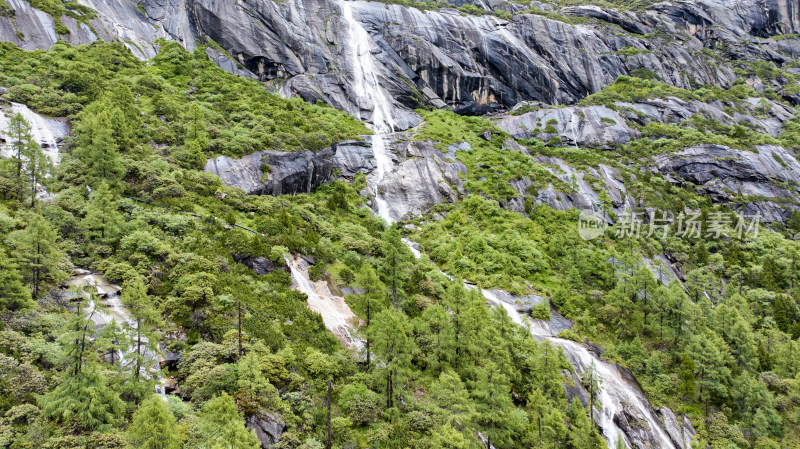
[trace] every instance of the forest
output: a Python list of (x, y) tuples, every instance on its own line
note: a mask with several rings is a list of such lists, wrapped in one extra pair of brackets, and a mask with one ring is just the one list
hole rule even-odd
[[(508, 183), (525, 175), (536, 179), (531, 192), (552, 185), (567, 193), (575, 187), (553, 175), (535, 156), (558, 156), (579, 167), (607, 164), (620, 170), (631, 194), (649, 207), (670, 211), (696, 210), (705, 230), (719, 213), (739, 217), (736, 211), (646, 169), (646, 158), (702, 142), (746, 149), (775, 142), (795, 149), (800, 127), (791, 121), (777, 139), (746, 128), (694, 120), (678, 125), (641, 125), (642, 139), (611, 149), (566, 147), (557, 139), (520, 139), (524, 152), (505, 149), (508, 135), (488, 119), (435, 110), (418, 110), (424, 119), (410, 137), (442, 148), (468, 141), (470, 149), (456, 151), (468, 193), (457, 202), (437, 205), (425, 216), (389, 225), (374, 215), (361, 195), (366, 177), (333, 180), (311, 193), (288, 196), (249, 196), (201, 170), (208, 157), (246, 155), (258, 150), (317, 150), (371, 134), (361, 122), (334, 108), (268, 92), (258, 81), (230, 75), (212, 63), (202, 47), (191, 53), (175, 42), (162, 41), (156, 58), (140, 62), (119, 42), (73, 47), (60, 42), (49, 50), (26, 51), (8, 43), (0, 44), (0, 85), (7, 87), (1, 101), (23, 103), (42, 115), (68, 117), (72, 129), (55, 166), (31, 138), (31, 126), (21, 115), (12, 116), (5, 138), (11, 155), (0, 162), (0, 448), (261, 448), (248, 422), (278, 417), (286, 429), (272, 448), (606, 448), (594, 418), (604, 386), (592, 367), (577, 379), (590, 393), (588, 405), (567, 393), (576, 376), (563, 351), (513, 322), (502, 307), (488, 307), (479, 289), (499, 288), (521, 297), (535, 292), (548, 300), (531, 313), (542, 321), (557, 312), (575, 323), (558, 338), (602, 346), (602, 359), (630, 369), (653, 404), (687, 416), (697, 431), (693, 447), (774, 449), (800, 446), (800, 276), (798, 272), (800, 213), (785, 224), (762, 225), (753, 233), (738, 235), (733, 221), (723, 224), (717, 238), (686, 238), (673, 234), (620, 236), (621, 220), (598, 239), (586, 241), (578, 234), (578, 210), (563, 211), (526, 199), (524, 214), (502, 206), (519, 195)], [(295, 254), (309, 260), (309, 276), (339, 288), (355, 314), (360, 351), (342, 345), (295, 288), (284, 260)], [(593, 105), (671, 96), (732, 105), (757, 94), (746, 87), (676, 89), (642, 75), (622, 78), (583, 102)], [(122, 289), (120, 299), (137, 324), (115, 323), (96, 329), (91, 315), (101, 301), (93, 292), (70, 284), (78, 268), (100, 273)], [(662, 252), (673, 255), (686, 280), (665, 282), (651, 266)], [(176, 381), (177, 388), (163, 398), (155, 392), (162, 377)], [(403, 240), (418, 242), (423, 255), (417, 259)], [(268, 268), (262, 274), (251, 268), (259, 257)], [(180, 361), (159, 366), (167, 351)]]

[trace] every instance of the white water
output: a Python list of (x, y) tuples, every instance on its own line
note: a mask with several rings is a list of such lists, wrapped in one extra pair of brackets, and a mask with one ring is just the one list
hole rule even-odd
[[(11, 103), (10, 111), (0, 109), (0, 132), (4, 133), (0, 136), (8, 142), (10, 138), (4, 134), (9, 128), (10, 118), (17, 113), (21, 114), (31, 127), (31, 134), (35, 142), (39, 144), (43, 151), (50, 159), (54, 165), (59, 163), (60, 159), (58, 144), (60, 140), (69, 135), (69, 128), (66, 122), (48, 118), (35, 113), (25, 105), (16, 103)], [(12, 156), (7, 144), (0, 149), (0, 155), (7, 157)]]
[(357, 118), (361, 118), (361, 110), (367, 110), (372, 109), (371, 128), (375, 134), (371, 139), (371, 143), (376, 163), (376, 168), (370, 176), (370, 180), (374, 189), (376, 213), (391, 225), (395, 220), (388, 203), (380, 194), (380, 184), (383, 180), (393, 169), (393, 164), (386, 146), (386, 140), (388, 135), (394, 132), (395, 124), (393, 113), (393, 102), (390, 95), (380, 84), (378, 77), (378, 64), (372, 54), (372, 39), (362, 24), (354, 18), (351, 3), (345, 0), (339, 0), (342, 16), (347, 27), (348, 43), (352, 65), (353, 86), (359, 102), (366, 100), (372, 104), (366, 105), (358, 104), (358, 110), (353, 112)]
[[(601, 360), (581, 344), (556, 337), (554, 329), (540, 321), (533, 321), (526, 315), (520, 312), (511, 304), (499, 298), (492, 290), (485, 289), (480, 292), (491, 305), (503, 307), (513, 322), (528, 329), (535, 338), (549, 341), (553, 345), (561, 347), (576, 372), (583, 376), (593, 363), (601, 383), (599, 398), (600, 405), (597, 409), (597, 421), (610, 449), (615, 449), (618, 439), (622, 440), (627, 448), (631, 447), (622, 430), (614, 421), (614, 416), (623, 410), (623, 402), (637, 415), (647, 421), (657, 439), (655, 448), (664, 449), (679, 449), (673, 444), (643, 393), (635, 382), (625, 377), (619, 367)], [(416, 258), (421, 258), (421, 253), (410, 239), (402, 239), (403, 243), (409, 247)], [(471, 289), (476, 287), (465, 282), (465, 287)]]
[[(121, 302), (120, 295), (121, 287), (110, 283), (101, 274), (82, 274), (69, 281), (70, 285), (81, 287), (91, 287), (95, 289), (96, 297), (108, 307), (99, 308), (92, 295), (85, 294), (88, 299), (89, 307), (87, 314), (91, 316), (97, 328), (101, 328), (113, 322), (121, 324), (123, 330), (133, 342), (137, 325), (136, 321), (132, 319), (125, 307)], [(157, 354), (149, 349), (143, 349), (144, 355), (153, 359), (155, 363), (146, 370), (148, 375), (156, 381), (155, 392), (165, 400), (167, 399), (160, 373), (160, 365)], [(127, 357), (134, 353), (135, 347), (131, 346), (119, 354), (120, 365), (124, 365)], [(142, 338), (142, 344), (146, 346), (148, 342), (146, 338)]]
[(342, 341), (345, 346), (358, 350), (363, 346), (362, 340), (357, 336), (353, 325), (358, 319), (343, 298), (333, 294), (324, 280), (316, 282), (312, 281), (309, 276), (306, 262), (298, 256), (292, 258), (285, 256), (284, 258), (291, 272), (296, 289), (307, 295), (307, 307), (321, 315), (326, 328)]

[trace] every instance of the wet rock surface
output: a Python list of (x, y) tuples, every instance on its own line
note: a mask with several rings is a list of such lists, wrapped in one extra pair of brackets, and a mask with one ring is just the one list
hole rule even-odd
[(758, 146), (755, 151), (740, 150), (718, 145), (701, 145), (670, 154), (661, 155), (655, 158), (655, 167), (669, 180), (677, 184), (691, 183), (717, 203), (732, 203), (736, 205), (742, 196), (755, 200), (739, 203), (739, 208), (747, 215), (759, 214), (766, 222), (775, 222), (787, 219), (800, 197), (796, 186), (800, 185), (800, 164), (792, 152), (778, 146)]
[[(354, 15), (372, 37), (372, 52), (379, 62), (378, 77), (395, 102), (396, 128), (405, 130), (420, 120), (410, 109), (422, 106), (449, 107), (461, 113), (478, 114), (514, 106), (520, 101), (537, 100), (547, 104), (569, 104), (638, 69), (649, 70), (665, 82), (683, 88), (706, 84), (729, 87), (737, 78), (731, 69), (704, 56), (702, 50), (723, 45), (738, 59), (785, 62), (787, 53), (800, 52), (800, 46), (792, 38), (778, 41), (758, 39), (800, 30), (795, 4), (787, 0), (745, 0), (732, 9), (721, 0), (702, 0), (694, 2), (660, 3), (643, 12), (617, 11), (595, 6), (570, 7), (561, 11), (568, 16), (590, 19), (588, 23), (572, 24), (533, 14), (516, 14), (509, 21), (491, 16), (473, 16), (445, 8), (433, 12), (399, 5), (358, 1), (352, 2)], [(285, 2), (197, 0), (79, 0), (99, 12), (90, 28), (68, 18), (63, 23), (72, 31), (67, 36), (57, 36), (52, 19), (21, 0), (10, 0), (16, 18), (0, 18), (0, 37), (30, 49), (51, 47), (60, 37), (73, 44), (89, 43), (97, 39), (120, 40), (141, 58), (149, 58), (157, 51), (156, 38), (169, 38), (192, 50), (198, 41), (214, 40), (234, 61), (222, 53), (208, 55), (229, 71), (240, 73), (237, 62), (263, 81), (278, 80), (282, 94), (300, 96), (310, 101), (321, 100), (369, 121), (372, 110), (353, 86), (354, 65), (348, 47), (346, 25), (342, 19), (340, 2), (325, 0), (289, 0)], [(501, 1), (471, 2), (484, 9), (520, 12), (523, 6)], [(657, 29), (669, 39), (647, 38)], [(454, 6), (470, 3), (453, 0)]]
[(315, 152), (310, 151), (296, 152), (262, 151), (251, 154), (238, 159), (222, 156), (207, 160), (205, 171), (219, 176), (223, 183), (229, 186), (241, 188), (248, 194), (263, 194), (274, 195), (308, 193), (330, 180), (333, 167), (334, 148), (328, 148)]
[(421, 215), (430, 210), (434, 205), (446, 202), (455, 202), (460, 195), (464, 193), (462, 180), (458, 173), (466, 173), (467, 168), (454, 156), (459, 147), (451, 146), (445, 153), (438, 149), (430, 142), (401, 142), (394, 145), (394, 158), (397, 163), (393, 172), (386, 175), (378, 187), (389, 206), (391, 215), (396, 219), (405, 219)]

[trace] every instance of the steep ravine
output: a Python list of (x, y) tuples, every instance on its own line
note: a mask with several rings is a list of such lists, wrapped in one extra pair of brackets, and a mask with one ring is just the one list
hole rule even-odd
[[(575, 391), (585, 404), (588, 394), (582, 384), (590, 369), (594, 369), (600, 380), (599, 408), (593, 412), (610, 449), (618, 448), (617, 442), (621, 441), (627, 448), (644, 449), (650, 448), (685, 449), (689, 447), (695, 432), (685, 419), (683, 424), (679, 425), (672, 411), (664, 407), (658, 412), (652, 407), (640, 386), (630, 371), (604, 361), (580, 343), (556, 337), (560, 331), (571, 327), (573, 324), (553, 311), (551, 321), (532, 320), (528, 314), (520, 311), (520, 305), (528, 302), (499, 290), (480, 290), (489, 305), (503, 308), (513, 322), (528, 329), (535, 338), (547, 341), (563, 351), (578, 376), (571, 379), (575, 384), (570, 390)], [(423, 256), (413, 241), (403, 240), (417, 259)], [(467, 288), (477, 288), (465, 282)]]

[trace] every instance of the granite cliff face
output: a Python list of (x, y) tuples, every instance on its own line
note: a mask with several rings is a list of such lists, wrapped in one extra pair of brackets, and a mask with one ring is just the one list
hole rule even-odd
[[(355, 20), (369, 34), (375, 77), (390, 99), (394, 132), (414, 127), (421, 120), (413, 108), (448, 108), (463, 114), (481, 114), (506, 110), (522, 104), (535, 104), (533, 112), (502, 118), (497, 125), (515, 139), (559, 139), (564, 145), (612, 149), (642, 136), (634, 126), (650, 123), (678, 124), (697, 115), (731, 126), (742, 124), (776, 138), (795, 112), (775, 101), (753, 98), (745, 108), (665, 97), (605, 106), (549, 107), (572, 104), (612, 83), (619, 76), (646, 72), (674, 87), (687, 88), (706, 85), (730, 88), (740, 76), (723, 60), (785, 62), (800, 55), (800, 39), (764, 39), (800, 31), (800, 6), (792, 0), (746, 0), (731, 5), (724, 0), (660, 3), (641, 11), (619, 11), (592, 6), (562, 8), (562, 21), (541, 14), (554, 6), (537, 2), (527, 5), (497, 0), (488, 2), (453, 1), (453, 7), (471, 5), (487, 13), (475, 16), (445, 7), (432, 12), (399, 5), (360, 1), (347, 2)], [(341, 2), (322, 0), (255, 1), (185, 0), (78, 0), (98, 13), (89, 20), (60, 17), (69, 34), (58, 35), (53, 18), (22, 0), (8, 0), (14, 15), (0, 18), (0, 38), (28, 48), (50, 48), (59, 38), (78, 45), (100, 39), (121, 41), (142, 59), (154, 56), (159, 38), (172, 39), (193, 50), (199, 43), (217, 43), (206, 51), (208, 56), (227, 71), (260, 79), (280, 94), (299, 96), (309, 101), (323, 101), (372, 123), (375, 104), (357, 84), (359, 65), (349, 48), (349, 24), (343, 19)], [(373, 172), (377, 165), (368, 146), (356, 146), (329, 155), (271, 155), (262, 151), (237, 161), (220, 159), (206, 167), (232, 185), (243, 187), (248, 193), (293, 193), (307, 191), (330, 179), (335, 167), (344, 178)], [(377, 186), (394, 203), (394, 219), (420, 214), (437, 202), (452, 201), (463, 192), (457, 173), (467, 168), (441, 162), (446, 158), (418, 143), (400, 143), (392, 147), (394, 167)], [(770, 220), (784, 220), (798, 192), (780, 176), (765, 171), (757, 182), (749, 174), (750, 164), (709, 171), (719, 178), (701, 185), (714, 201), (737, 204), (735, 194), (741, 186)], [(540, 191), (535, 200), (561, 208), (589, 206), (597, 199), (593, 188), (565, 194), (550, 188)], [(768, 90), (792, 104), (800, 104), (800, 97), (779, 77), (755, 77), (744, 80), (759, 93)], [(671, 176), (677, 162), (705, 156), (692, 153), (662, 157), (653, 166), (676, 182), (699, 181), (691, 176)], [(619, 178), (604, 180), (615, 206), (624, 208), (627, 200)], [(513, 182), (516, 190), (524, 193), (533, 182), (525, 178)], [(523, 211), (522, 200), (509, 200), (507, 207)], [(273, 173), (259, 171), (266, 156)]]
[[(721, 0), (704, 0), (696, 2), (660, 3), (643, 12), (619, 12), (586, 5), (562, 10), (579, 24), (572, 24), (525, 12), (521, 4), (502, 2), (479, 3), (483, 9), (518, 12), (508, 20), (488, 15), (476, 16), (449, 9), (429, 11), (376, 2), (352, 1), (354, 15), (372, 37), (372, 51), (380, 66), (379, 79), (395, 100), (397, 127), (406, 129), (418, 120), (409, 108), (425, 106), (454, 108), (459, 113), (478, 114), (510, 107), (524, 100), (537, 100), (547, 104), (569, 104), (612, 83), (618, 76), (644, 69), (651, 71), (662, 80), (677, 87), (711, 84), (727, 88), (737, 79), (732, 69), (704, 54), (703, 49), (722, 49), (735, 59), (785, 62), (789, 56), (800, 54), (800, 42), (794, 39), (765, 42), (764, 37), (800, 30), (796, 1), (780, 0), (737, 2), (733, 8)], [(328, 0), (255, 1), (179, 0), (79, 0), (99, 13), (86, 26), (66, 16), (63, 21), (70, 35), (57, 36), (52, 19), (21, 0), (10, 0), (16, 17), (0, 18), (0, 37), (28, 48), (49, 48), (59, 37), (77, 45), (99, 39), (123, 41), (138, 57), (149, 58), (156, 52), (155, 38), (175, 39), (191, 50), (199, 42), (215, 41), (240, 64), (264, 81), (276, 80), (274, 88), (287, 95), (298, 95), (310, 101), (322, 100), (369, 120), (370, 112), (357, 108), (359, 92), (353, 89), (352, 63), (344, 45), (347, 35), (339, 4)], [(226, 64), (232, 71), (237, 64)]]

